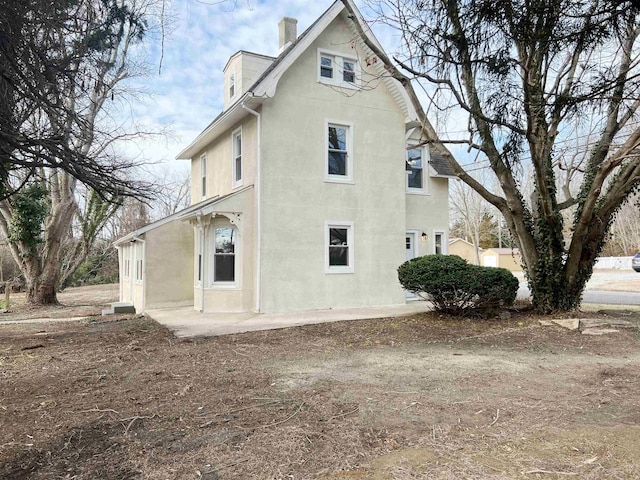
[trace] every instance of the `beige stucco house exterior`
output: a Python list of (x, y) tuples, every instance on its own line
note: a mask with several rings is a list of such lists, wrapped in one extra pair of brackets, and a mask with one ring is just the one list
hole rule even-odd
[[(285, 17), (279, 24), (281, 53), (277, 58), (241, 51), (231, 57), (225, 68), (224, 110), (177, 158), (191, 163), (192, 204), (189, 208), (140, 229), (117, 241), (120, 261), (120, 300), (134, 303), (138, 311), (170, 305), (190, 305), (202, 312), (274, 312), (401, 304), (408, 300), (397, 279), (396, 268), (410, 257), (432, 253), (448, 253), (448, 181), (453, 173), (444, 160), (420, 145), (415, 113), (400, 85), (383, 73), (383, 66), (358, 36), (353, 22), (364, 23), (359, 14), (352, 19), (338, 0), (300, 36), (296, 35), (296, 20)], [(364, 29), (376, 44), (370, 29)]]

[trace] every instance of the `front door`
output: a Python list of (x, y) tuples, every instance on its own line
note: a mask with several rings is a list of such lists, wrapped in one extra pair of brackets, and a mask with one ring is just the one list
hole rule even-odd
[[(405, 242), (406, 254), (406, 260), (408, 261), (416, 257), (416, 232), (406, 232)], [(406, 296), (407, 300), (412, 300), (417, 299), (416, 295), (411, 292), (407, 291)]]

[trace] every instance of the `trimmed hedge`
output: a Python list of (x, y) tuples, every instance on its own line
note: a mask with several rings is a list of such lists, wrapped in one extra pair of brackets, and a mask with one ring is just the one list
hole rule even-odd
[(418, 257), (404, 263), (398, 269), (398, 277), (400, 282), (405, 289), (417, 294), (428, 294), (431, 298), (437, 311), (457, 315), (464, 315), (512, 305), (516, 297), (519, 283), (516, 277), (509, 271), (503, 268), (485, 267), (468, 264), (465, 260), (458, 256), (437, 254)]

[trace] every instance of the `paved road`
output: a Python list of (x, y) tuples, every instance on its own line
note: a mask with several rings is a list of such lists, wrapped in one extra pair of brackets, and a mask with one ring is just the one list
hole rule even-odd
[(583, 303), (590, 304), (628, 305), (640, 305), (640, 293), (634, 292), (621, 292), (615, 291), (593, 290), (586, 290), (583, 296)]
[[(636, 292), (612, 291), (591, 289), (587, 288), (584, 293), (583, 298), (583, 304), (623, 305), (627, 305), (640, 306), (640, 293)], [(527, 286), (526, 282), (522, 282), (518, 291), (518, 298), (527, 298), (531, 296)]]

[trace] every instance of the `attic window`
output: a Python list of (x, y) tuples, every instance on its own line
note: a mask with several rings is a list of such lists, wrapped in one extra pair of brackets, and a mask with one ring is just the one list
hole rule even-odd
[(318, 50), (318, 82), (348, 88), (359, 88), (358, 81), (360, 70), (359, 65), (356, 59), (332, 52)]
[(343, 61), (343, 81), (346, 82), (354, 84), (355, 82), (355, 66), (354, 62), (346, 61), (347, 60)]
[(333, 59), (329, 57), (321, 56), (320, 65), (320, 77), (332, 79), (333, 77)]
[(233, 98), (235, 95), (235, 73), (232, 73), (229, 78), (229, 98)]

